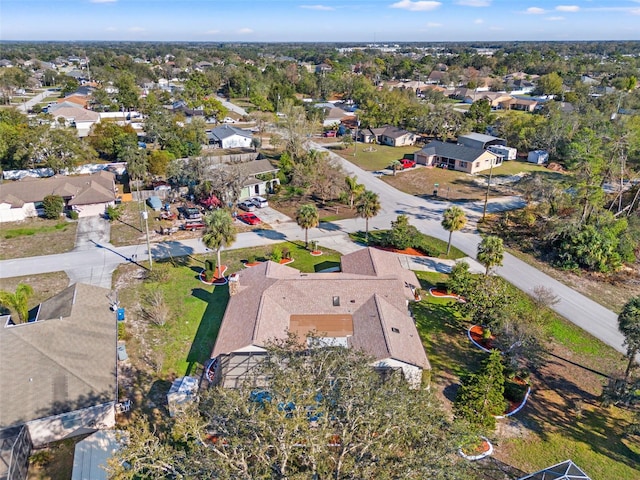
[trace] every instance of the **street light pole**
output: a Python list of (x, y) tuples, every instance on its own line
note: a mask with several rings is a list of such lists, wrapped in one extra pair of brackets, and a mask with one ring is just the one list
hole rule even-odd
[(489, 193), (491, 183), (492, 175), (492, 171), (494, 164), (495, 159), (491, 159), (490, 171), (489, 176), (486, 193), (485, 194), (485, 200), (483, 210), (483, 214), (482, 219), (483, 223), (485, 221), (487, 208)]

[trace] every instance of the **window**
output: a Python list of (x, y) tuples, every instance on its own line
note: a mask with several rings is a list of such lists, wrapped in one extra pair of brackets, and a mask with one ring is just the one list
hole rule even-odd
[(333, 306), (340, 306), (340, 297), (338, 296), (333, 296)]
[(466, 168), (467, 166), (467, 162), (461, 161), (460, 162), (460, 167), (462, 168)]
[(396, 333), (400, 333), (399, 329), (394, 327), (391, 328), (392, 332)]

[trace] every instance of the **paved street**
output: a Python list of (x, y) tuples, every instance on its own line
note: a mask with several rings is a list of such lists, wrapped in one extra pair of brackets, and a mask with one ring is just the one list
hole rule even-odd
[[(560, 300), (552, 309), (624, 354), (623, 338), (617, 329), (617, 318), (616, 314), (509, 254), (505, 254), (503, 266), (496, 269), (496, 273), (529, 294), (537, 286), (542, 285), (551, 289)], [(119, 264), (129, 262), (134, 258), (140, 261), (147, 259), (146, 245), (139, 245), (115, 248), (108, 244), (94, 241), (95, 246), (57, 255), (0, 261), (0, 278), (65, 270), (73, 281), (82, 281), (109, 286), (112, 273)], [(440, 225), (442, 213), (450, 204), (444, 201), (416, 197), (400, 192), (372, 174), (330, 153), (342, 163), (346, 171), (358, 177), (358, 181), (379, 195), (382, 208), (381, 213), (369, 221), (370, 229), (387, 229), (398, 214), (405, 214), (411, 217), (411, 223), (424, 233), (446, 241), (449, 235)], [(322, 223), (319, 228), (309, 230), (309, 239), (318, 239), (323, 246), (345, 253), (360, 248), (348, 239), (346, 233), (365, 229), (364, 219), (350, 219), (328, 223)], [(280, 221), (272, 225), (273, 230), (257, 230), (239, 234), (233, 249), (272, 244), (283, 241), (304, 239), (304, 232), (293, 222)], [(462, 231), (453, 234), (453, 244), (474, 259), (480, 236), (474, 227), (482, 212), (482, 201), (463, 206), (470, 219), (468, 226)], [(184, 241), (169, 241), (152, 244), (153, 258), (161, 258), (207, 252), (200, 239)], [(496, 211), (523, 206), (521, 199), (510, 197), (490, 200), (488, 211)], [(447, 265), (438, 263), (433, 269), (447, 270)], [(318, 144), (314, 148), (323, 149)]]

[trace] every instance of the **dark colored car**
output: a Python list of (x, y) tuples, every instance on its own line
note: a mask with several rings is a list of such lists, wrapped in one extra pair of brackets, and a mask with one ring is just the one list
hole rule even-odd
[(244, 213), (238, 215), (237, 218), (242, 221), (250, 225), (257, 225), (261, 223), (261, 221), (255, 214), (251, 213)]

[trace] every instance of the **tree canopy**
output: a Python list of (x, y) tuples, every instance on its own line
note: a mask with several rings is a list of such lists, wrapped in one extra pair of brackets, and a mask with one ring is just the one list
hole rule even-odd
[(256, 370), (257, 378), (269, 379), (259, 388), (251, 380), (237, 389), (211, 388), (203, 392), (199, 403), (178, 414), (163, 437), (141, 420), (131, 425), (129, 441), (110, 464), (113, 478), (201, 478), (213, 476), (222, 479), (297, 479), (322, 478), (347, 479), (375, 478), (436, 479), (448, 480), (467, 478), (469, 465), (457, 456), (456, 451), (463, 440), (465, 429), (450, 422), (431, 391), (425, 388), (411, 389), (399, 371), (378, 372), (370, 366), (372, 361), (358, 351), (341, 347), (315, 347), (317, 340), (309, 339), (309, 349), (305, 342), (293, 337), (288, 340), (268, 347), (269, 356)]

